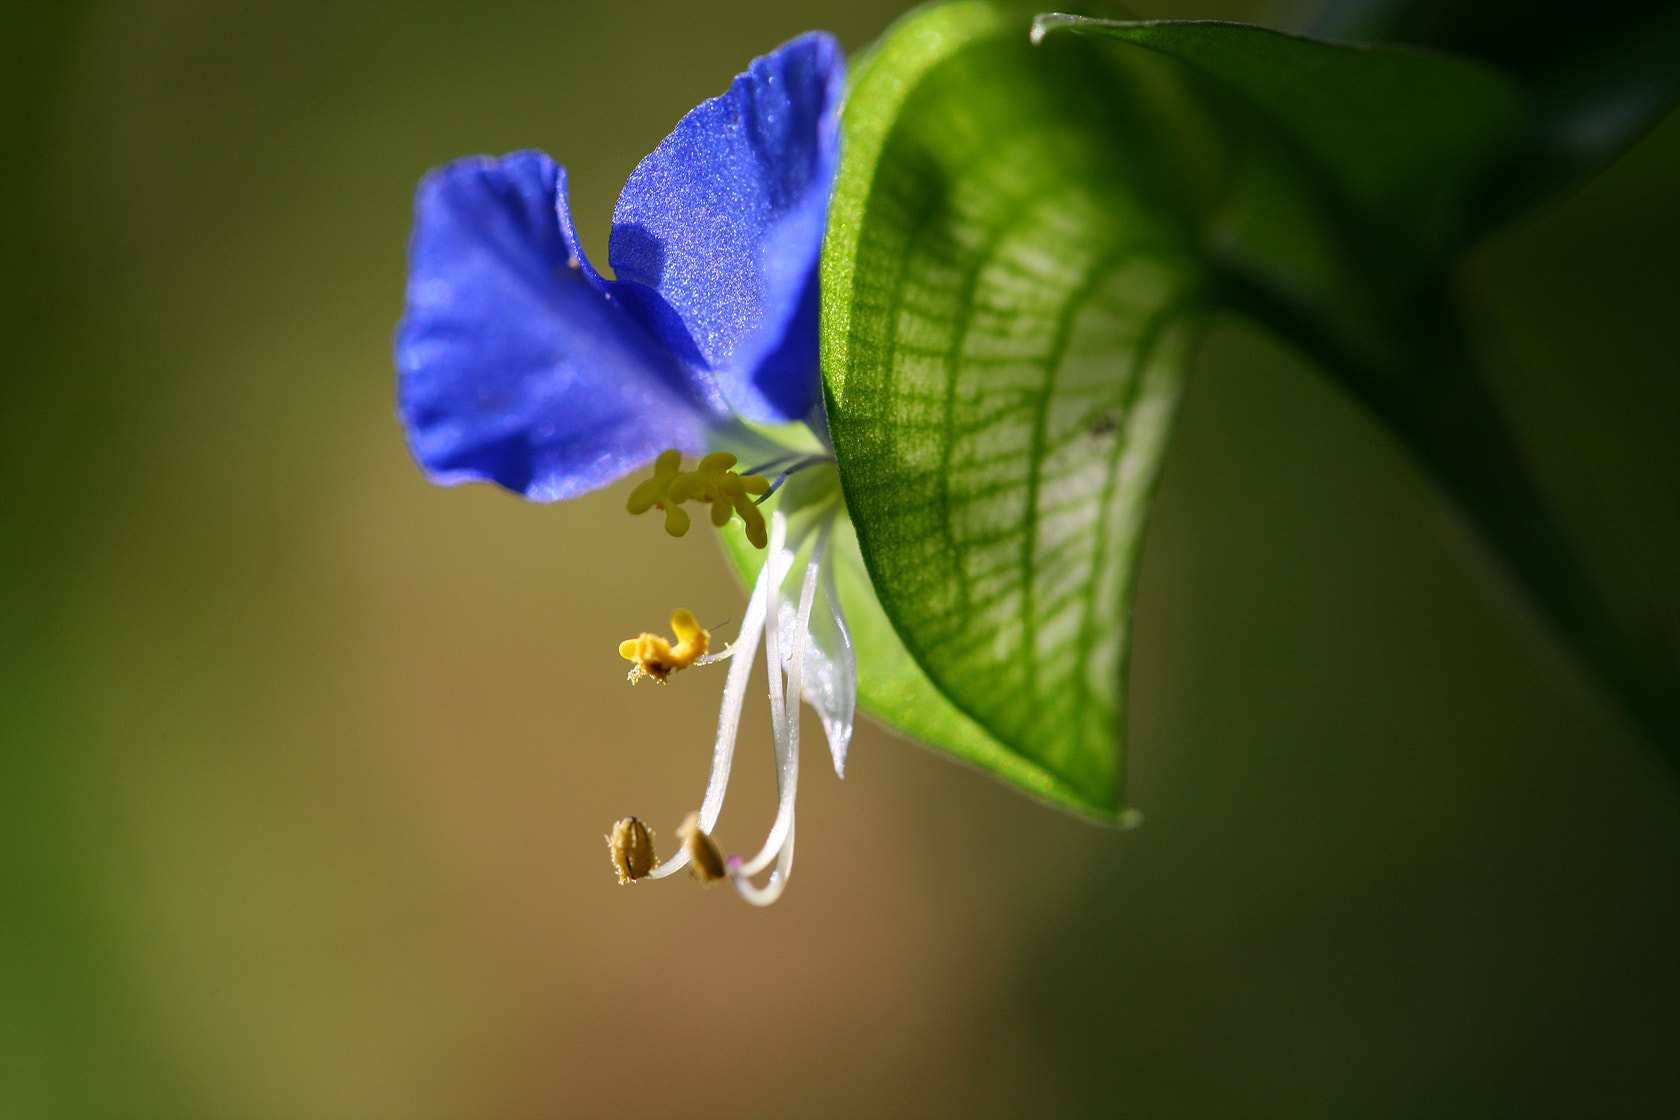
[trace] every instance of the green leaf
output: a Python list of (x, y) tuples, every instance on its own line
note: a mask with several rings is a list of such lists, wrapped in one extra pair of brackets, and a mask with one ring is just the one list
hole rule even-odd
[(1037, 17), (1034, 36), (1064, 30), (1121, 41), (1172, 57), (1216, 81), (1261, 113), (1273, 128), (1293, 141), (1364, 228), (1359, 233), (1381, 238), (1390, 256), (1431, 265), (1468, 242), (1481, 193), (1492, 171), (1509, 154), (1521, 124), (1524, 100), (1517, 86), (1497, 72), (1469, 60), (1402, 47), (1367, 47), (1327, 42), (1239, 24), (1208, 21), (1109, 21), (1060, 14)]
[(1478, 63), (1409, 49), (1349, 47), (1230, 24), (1040, 18), (1041, 46), (1033, 48), (1016, 6), (968, 0), (925, 8), (902, 21), (856, 69), (844, 116), (845, 152), (823, 256), (823, 367), (830, 428), (857, 543), (843, 542), (847, 608), (858, 613), (860, 704), (898, 728), (1061, 805), (1112, 820), (1124, 806), (1121, 763), (1130, 606), (1143, 523), (1199, 316), (1210, 305), (1253, 313), (1312, 354), (1385, 421), (1462, 505), (1561, 632), (1650, 726), (1672, 725), (1672, 707), (1627, 658), (1528, 471), (1440, 296), (1442, 272), (1478, 232), (1533, 116), (1518, 85)]
[[(1248, 312), (1301, 347), (1378, 416), (1459, 505), (1554, 629), (1654, 739), (1680, 759), (1680, 694), (1671, 668), (1641, 652), (1641, 637), (1618, 622), (1559, 522), (1478, 362), (1443, 279), (1456, 255), (1486, 224), (1493, 204), (1512, 205), (1515, 170), (1532, 164), (1537, 129), (1558, 125), (1546, 101), (1530, 104), (1513, 84), (1471, 61), (1400, 48), (1353, 48), (1234, 24), (1102, 21), (1043, 15), (1034, 24), (1040, 36), (1061, 28), (1167, 56), (1214, 83), (1205, 100), (1228, 178), (1205, 244), (1220, 273), (1219, 301)], [(1580, 158), (1602, 153), (1625, 120), (1583, 131)], [(1644, 69), (1621, 88), (1635, 104), (1647, 104), (1658, 83)], [(1661, 35), (1652, 51), (1670, 51)], [(1242, 127), (1245, 112), (1258, 127)]]
[(1475, 233), (1479, 199), (1519, 135), (1524, 101), (1513, 82), (1476, 62), (1413, 49), (1346, 46), (1238, 24), (1184, 21), (1124, 22), (1041, 14), (1033, 32), (1046, 47), (1071, 35), (1110, 45), (1121, 65), (1136, 66), (1143, 57), (1168, 62), (1160, 78), (1201, 110), (1181, 118), (1178, 130), (1210, 149), (1215, 184), (1200, 243), (1205, 259), (1218, 269), (1221, 302), (1249, 312), (1355, 382), (1349, 387), (1370, 403), (1389, 398), (1412, 377), (1410, 343), (1420, 294), (1433, 290), (1444, 267)]
[(1570, 0), (1342, 0), (1324, 6), (1311, 31), (1327, 38), (1407, 43), (1481, 59), (1514, 75), (1529, 93), (1527, 118), (1518, 142), (1494, 174), (1482, 202), (1477, 226), (1485, 232), (1583, 179), (1626, 148), (1672, 108), (1680, 91), (1680, 7), (1671, 0), (1603, 0), (1588, 7)]
[[(879, 604), (860, 553), (855, 532), (848, 519), (839, 520), (830, 548), (837, 589), (859, 665), (858, 705), (892, 729), (919, 742), (932, 745), (966, 763), (996, 775), (1040, 801), (1115, 824), (1115, 815), (1092, 806), (1088, 798), (1050, 771), (1004, 746), (955, 706), (934, 686), (909, 654)], [(728, 556), (747, 588), (753, 585), (766, 554), (749, 543), (736, 520), (721, 535)], [(802, 570), (795, 564), (787, 592), (795, 595)], [(780, 494), (765, 505), (775, 509), (785, 495)]]
[[(1161, 160), (1140, 153), (1174, 152), (1186, 111), (1152, 75), (1117, 69), (1097, 46), (1070, 35), (1039, 49), (1029, 43), (1027, 22), (987, 3), (958, 3), (922, 10), (898, 25), (857, 72), (844, 114), (845, 154), (823, 257), (823, 363), (829, 423), (858, 547), (881, 610), (909, 657), (886, 663), (908, 681), (920, 675), (997, 748), (977, 752), (973, 739), (926, 719), (927, 690), (874, 692), (865, 706), (921, 738), (1023, 786), (1022, 772), (1048, 775), (1061, 793), (1028, 789), (1091, 815), (1113, 820), (1123, 811), (1121, 752), (1130, 609), (1143, 526), (1203, 297), (1205, 273), (1195, 251), (1196, 208), (1210, 188), (1193, 152)], [(860, 683), (882, 670), (878, 648), (859, 658)]]

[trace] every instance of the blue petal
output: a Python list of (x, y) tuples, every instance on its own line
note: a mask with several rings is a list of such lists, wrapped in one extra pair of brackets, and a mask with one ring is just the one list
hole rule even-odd
[(520, 152), (501, 159), (469, 158), (435, 169), (417, 190), (405, 314), (397, 333), (398, 407), (412, 453), (431, 479), (440, 484), (490, 480), (540, 502), (562, 499), (608, 484), (674, 447), (694, 455), (704, 450), (704, 431), (725, 413), (710, 379), (686, 370), (606, 292), (575, 242), (564, 196), (564, 171), (541, 152)]
[(636, 168), (618, 199), (608, 257), (619, 281), (611, 286), (629, 309), (677, 355), (711, 368), (729, 402), (748, 419), (770, 422), (805, 418), (819, 399), (816, 270), (839, 153), (838, 116), (844, 81), (844, 57), (833, 37), (810, 32), (755, 61), (724, 95), (701, 104)]

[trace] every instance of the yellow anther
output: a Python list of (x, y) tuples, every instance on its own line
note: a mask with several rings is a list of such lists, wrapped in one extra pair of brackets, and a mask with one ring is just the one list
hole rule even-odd
[(731, 499), (743, 522), (745, 534), (754, 547), (762, 549), (767, 548), (767, 533), (765, 520), (759, 506), (747, 495), (767, 493), (769, 484), (762, 476), (746, 476), (741, 479), (743, 492), (732, 494)]
[(673, 449), (662, 453), (655, 462), (653, 477), (639, 484), (632, 492), (627, 503), (628, 512), (637, 516), (656, 505), (661, 505), (671, 484), (680, 474), (681, 452)]
[(676, 537), (680, 537), (686, 534), (690, 525), (690, 517), (677, 503), (671, 502), (665, 506), (665, 528), (669, 535)]
[(612, 862), (622, 886), (645, 876), (660, 864), (654, 849), (652, 832), (635, 817), (628, 817), (616, 822), (610, 835), (606, 837)]
[(655, 506), (666, 511), (665, 528), (671, 536), (682, 537), (687, 531), (691, 522), (688, 514), (679, 507), (679, 502), (669, 500), (668, 492), (672, 484), (680, 475), (681, 452), (672, 448), (664, 452), (656, 460), (653, 477), (644, 481), (633, 490), (627, 502), (627, 511), (636, 516)]
[(684, 843), (684, 848), (690, 859), (690, 872), (695, 879), (707, 885), (725, 877), (727, 873), (724, 860), (720, 850), (712, 839), (699, 825), (699, 813), (689, 813), (677, 829), (677, 833)]
[(737, 457), (728, 452), (716, 452), (706, 455), (700, 462), (697, 472), (710, 477), (720, 477), (726, 472), (730, 472), (737, 462)]
[(720, 528), (728, 523), (733, 511), (733, 506), (729, 499), (721, 495), (712, 502), (711, 519), (714, 527)]
[(749, 541), (759, 548), (766, 548), (767, 536), (763, 515), (751, 498), (768, 493), (771, 484), (764, 477), (755, 475), (741, 476), (731, 469), (737, 462), (736, 456), (727, 452), (715, 452), (703, 457), (695, 471), (683, 472), (680, 468), (681, 456), (677, 450), (667, 450), (656, 461), (653, 477), (638, 485), (626, 503), (629, 513), (640, 514), (655, 506), (666, 511), (666, 530), (673, 536), (682, 536), (689, 528), (690, 518), (679, 506), (686, 501), (697, 500), (711, 505), (711, 520), (717, 528), (726, 525), (732, 513), (740, 514)]
[(620, 655), (633, 663), (627, 679), (633, 684), (646, 675), (663, 684), (673, 672), (689, 667), (708, 652), (710, 633), (700, 626), (691, 612), (680, 608), (671, 615), (671, 626), (676, 638), (675, 642), (655, 634), (644, 632), (637, 638), (624, 641), (619, 646)]

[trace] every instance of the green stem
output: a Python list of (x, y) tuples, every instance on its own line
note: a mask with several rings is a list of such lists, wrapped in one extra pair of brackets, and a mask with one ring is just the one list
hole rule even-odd
[(1444, 284), (1426, 286), (1390, 320), (1386, 347), (1356, 347), (1332, 336), (1302, 310), (1280, 304), (1259, 288), (1243, 284), (1231, 293), (1235, 305), (1282, 332), (1321, 363), (1389, 428), (1458, 506), (1557, 637), (1572, 650), (1675, 768), (1680, 768), (1680, 680), (1662, 658), (1641, 656), (1591, 579), (1538, 483), (1479, 365), (1462, 319)]

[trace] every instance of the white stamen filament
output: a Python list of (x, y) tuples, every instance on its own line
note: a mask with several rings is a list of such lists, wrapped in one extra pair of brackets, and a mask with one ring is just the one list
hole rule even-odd
[[(784, 669), (780, 647), (780, 595), (782, 578), (772, 579), (766, 594), (766, 612), (765, 647), (767, 662), (767, 678), (779, 793), (784, 783), (788, 742), (786, 713), (787, 705), (782, 674)], [(772, 522), (784, 529), (781, 535), (785, 540), (786, 517), (779, 509), (772, 512)], [(773, 549), (765, 566), (770, 567), (780, 555), (780, 549)], [(797, 701), (793, 707), (797, 715)]]
[[(793, 633), (793, 646), (787, 663), (784, 702), (777, 704), (781, 663), (779, 656), (779, 615), (767, 632), (767, 661), (779, 671), (771, 674), (772, 715), (781, 725), (776, 740), (779, 799), (778, 815), (762, 849), (750, 862), (742, 863), (737, 856), (727, 863), (733, 884), (748, 902), (766, 906), (778, 898), (789, 879), (794, 849), (794, 816), (798, 782), (800, 706), (803, 694), (805, 653), (808, 645), (809, 623), (832, 520), (825, 522), (807, 561)], [(764, 870), (774, 860), (777, 868), (763, 889), (753, 885), (749, 879)]]
[[(790, 534), (789, 517), (779, 509), (771, 511), (766, 558), (755, 584), (737, 639), (728, 649), (706, 656), (702, 661), (730, 660), (718, 723), (711, 773), (697, 823), (708, 836), (715, 828), (725, 798), (744, 703), (761, 631), (765, 647), (778, 792), (778, 812), (761, 849), (749, 861), (733, 855), (725, 863), (731, 882), (746, 901), (763, 907), (779, 899), (790, 877), (795, 844), (795, 809), (799, 772), (800, 718), (811, 621), (835, 515), (806, 520)], [(784, 638), (781, 624), (782, 588), (803, 545), (811, 540), (813, 528), (816, 536), (807, 559), (791, 632)], [(687, 847), (650, 872), (647, 878), (665, 878), (691, 864)], [(767, 882), (760, 888), (751, 879), (775, 865)], [(783, 660), (783, 641), (791, 646)]]
[[(748, 683), (755, 660), (760, 629), (764, 629), (768, 608), (781, 579), (785, 577), (788, 562), (781, 557), (786, 531), (785, 519), (778, 512), (773, 515), (766, 559), (754, 588), (736, 641), (729, 652), (739, 650), (744, 656), (732, 657), (720, 710), (712, 769), (699, 817), (702, 830), (710, 834), (720, 815), (732, 767), (733, 754)], [(663, 878), (685, 867), (689, 860), (686, 849), (652, 871), (647, 877), (651, 879)]]

